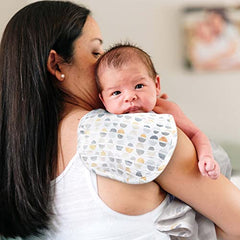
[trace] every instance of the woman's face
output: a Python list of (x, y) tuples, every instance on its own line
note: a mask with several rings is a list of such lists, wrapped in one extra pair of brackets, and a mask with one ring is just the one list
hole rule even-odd
[(101, 35), (100, 30), (95, 20), (89, 15), (83, 28), (82, 34), (79, 38), (75, 40), (74, 45), (74, 51), (73, 58), (70, 64), (63, 64), (61, 71), (65, 74), (65, 78), (62, 83), (64, 88), (65, 88), (73, 94), (79, 97), (81, 101), (88, 104), (93, 107), (99, 107), (95, 105), (98, 101), (98, 95), (95, 80), (94, 73), (94, 69), (96, 62), (99, 57), (103, 52), (102, 45), (102, 39)]

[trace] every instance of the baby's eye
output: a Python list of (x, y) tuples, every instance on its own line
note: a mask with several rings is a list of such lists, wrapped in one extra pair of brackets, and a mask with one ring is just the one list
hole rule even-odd
[(135, 89), (139, 89), (143, 88), (144, 85), (142, 84), (137, 84), (135, 87)]
[(118, 91), (116, 91), (111, 94), (114, 96), (116, 96), (120, 94), (122, 92)]

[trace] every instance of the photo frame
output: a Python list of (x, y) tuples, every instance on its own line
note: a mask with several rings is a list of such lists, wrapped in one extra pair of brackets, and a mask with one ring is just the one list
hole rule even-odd
[(183, 9), (183, 15), (184, 47), (184, 56), (185, 68), (196, 71), (221, 71), (240, 70), (240, 6), (236, 7), (188, 7)]

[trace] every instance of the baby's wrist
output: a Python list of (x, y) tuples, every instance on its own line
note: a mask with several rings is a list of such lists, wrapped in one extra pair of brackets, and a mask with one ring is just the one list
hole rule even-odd
[(213, 156), (209, 155), (203, 155), (199, 157), (199, 161), (206, 161), (206, 159), (208, 159), (212, 161), (214, 161), (214, 160)]

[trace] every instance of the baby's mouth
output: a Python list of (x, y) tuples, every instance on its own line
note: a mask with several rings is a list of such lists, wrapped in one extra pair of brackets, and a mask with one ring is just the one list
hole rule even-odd
[(125, 112), (126, 113), (135, 113), (140, 112), (140, 108), (136, 106), (131, 106), (133, 107), (129, 107)]

